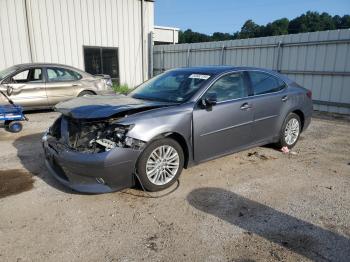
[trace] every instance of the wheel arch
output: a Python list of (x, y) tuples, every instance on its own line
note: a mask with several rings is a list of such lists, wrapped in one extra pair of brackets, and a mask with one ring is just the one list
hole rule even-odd
[(304, 114), (300, 109), (297, 109), (293, 111), (290, 113), (294, 113), (299, 116), (301, 123), (301, 131), (303, 131), (305, 119), (305, 115)]
[(175, 132), (167, 132), (158, 135), (151, 140), (152, 141), (163, 138), (170, 138), (178, 142), (182, 149), (184, 154), (184, 168), (187, 168), (189, 163), (190, 155), (189, 147), (184, 136), (179, 133)]
[(85, 92), (89, 92), (93, 94), (93, 95), (97, 95), (96, 91), (89, 89), (83, 89), (78, 92), (78, 97), (81, 93)]

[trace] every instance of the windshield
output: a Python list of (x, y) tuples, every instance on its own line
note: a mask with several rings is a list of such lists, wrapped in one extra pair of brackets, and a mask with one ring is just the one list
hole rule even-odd
[(205, 82), (211, 77), (211, 75), (185, 71), (170, 71), (159, 75), (142, 84), (128, 95), (130, 96), (139, 99), (151, 100), (169, 102), (177, 102), (179, 103), (184, 102), (193, 96), (193, 95), (202, 85)]
[(10, 67), (0, 71), (0, 80), (4, 79), (7, 76), (15, 72), (18, 68), (15, 66), (11, 66), (13, 67)]

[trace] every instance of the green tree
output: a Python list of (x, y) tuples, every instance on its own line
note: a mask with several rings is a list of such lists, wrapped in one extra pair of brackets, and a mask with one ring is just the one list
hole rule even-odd
[(340, 15), (335, 15), (332, 19), (334, 24), (337, 29), (341, 28), (342, 22), (342, 17), (338, 16)]
[(334, 19), (328, 13), (324, 13), (320, 14), (318, 12), (314, 12), (308, 11), (307, 13), (300, 16), (290, 21), (288, 29), (289, 34), (290, 33), (297, 33), (310, 32), (328, 30), (336, 29), (335, 22), (334, 24)]
[(183, 32), (181, 30), (179, 33), (179, 43), (188, 43), (205, 42), (210, 41), (210, 36), (208, 36), (208, 35), (196, 32), (194, 32), (190, 29), (187, 29), (187, 30)]
[(234, 39), (232, 35), (228, 33), (214, 32), (211, 37), (211, 41), (219, 41), (230, 40)]
[(341, 24), (339, 28), (338, 26), (338, 29), (343, 29), (350, 28), (350, 15), (344, 15), (341, 20)]
[(263, 33), (263, 36), (270, 36), (279, 35), (288, 34), (288, 32), (289, 20), (287, 18), (283, 18), (273, 21), (275, 22), (269, 23), (262, 29)]
[(242, 27), (240, 32), (238, 36), (238, 38), (242, 39), (247, 38), (259, 37), (260, 35), (261, 29), (259, 25), (258, 25), (250, 19), (251, 20), (247, 20)]
[(202, 34), (188, 29), (184, 32), (180, 31), (179, 36), (179, 43), (189, 43), (213, 41), (218, 41), (236, 39), (240, 39), (257, 37), (299, 33), (329, 30), (350, 28), (350, 15), (339, 16), (339, 15), (332, 16), (325, 12), (321, 13), (309, 11), (289, 21), (287, 18), (281, 18), (264, 25), (259, 25), (250, 19), (245, 22), (240, 30), (232, 34), (228, 33), (216, 32), (211, 35)]

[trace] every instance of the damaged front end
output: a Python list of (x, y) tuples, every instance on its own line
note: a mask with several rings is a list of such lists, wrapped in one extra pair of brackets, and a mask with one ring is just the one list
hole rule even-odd
[(94, 193), (102, 193), (115, 191), (134, 186), (134, 173), (137, 160), (147, 143), (129, 135), (138, 127), (128, 121), (130, 116), (147, 111), (174, 105), (174, 103), (142, 100), (126, 96), (92, 96), (80, 97), (57, 104), (54, 109), (62, 114), (55, 122), (44, 136), (42, 140), (45, 156), (45, 162), (48, 169), (53, 176), (62, 183), (76, 191)]
[(118, 124), (118, 119), (96, 120), (76, 120), (65, 116), (61, 116), (52, 127), (52, 130), (58, 131), (58, 125), (61, 126), (60, 133), (56, 133), (56, 138), (64, 142), (69, 149), (84, 153), (99, 153), (109, 151), (117, 147), (124, 148), (129, 148), (139, 150), (143, 148), (146, 142), (126, 136), (128, 132), (132, 129), (134, 125), (129, 125), (127, 126)]
[(133, 186), (134, 182), (133, 174), (136, 162), (139, 155), (146, 143), (145, 142), (128, 136), (128, 132), (133, 128), (133, 125), (122, 125), (118, 123), (119, 118), (99, 119), (76, 119), (62, 115), (54, 123), (43, 137), (43, 144), (46, 160), (46, 164), (52, 175), (62, 183), (77, 191), (93, 193), (101, 193), (110, 192)]

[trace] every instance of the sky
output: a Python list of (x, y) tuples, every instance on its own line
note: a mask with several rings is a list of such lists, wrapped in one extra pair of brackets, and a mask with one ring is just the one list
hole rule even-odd
[(341, 15), (350, 14), (350, 0), (238, 0), (155, 0), (155, 25), (162, 26), (178, 27), (182, 30), (191, 29), (194, 31), (209, 34), (216, 32), (223, 32), (232, 33), (240, 30), (243, 24), (246, 20), (251, 19), (259, 25), (268, 23), (280, 18), (286, 17), (290, 19), (294, 18), (309, 10), (321, 12), (327, 12), (332, 15), (336, 14)]

